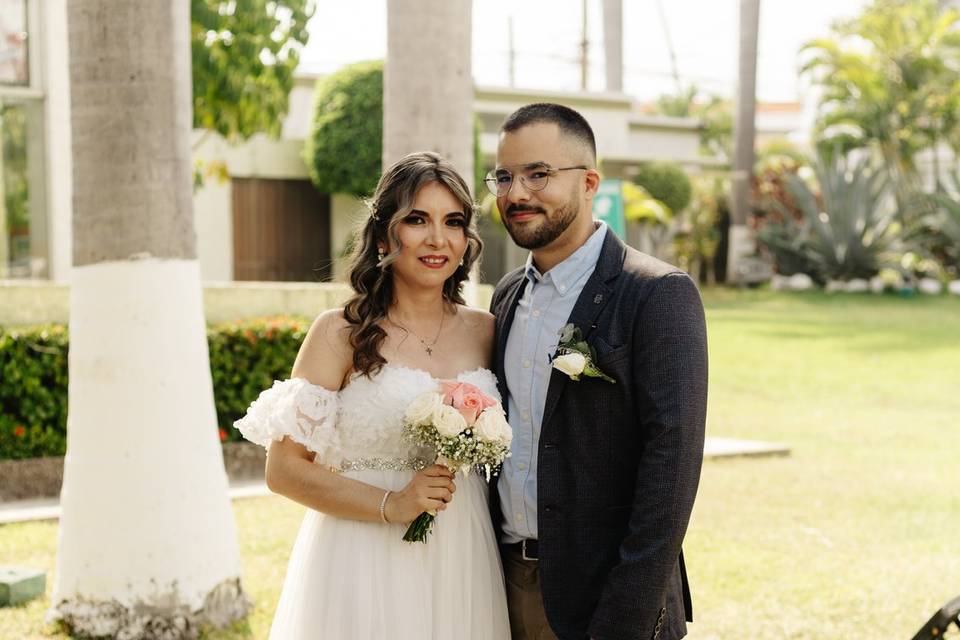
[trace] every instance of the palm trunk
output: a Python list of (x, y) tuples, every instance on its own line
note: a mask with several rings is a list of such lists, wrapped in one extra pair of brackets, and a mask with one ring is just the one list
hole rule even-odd
[(623, 69), (622, 36), (623, 32), (622, 17), (622, 6), (623, 0), (603, 0), (603, 25), (606, 80), (606, 90), (610, 92), (621, 92), (623, 83)]
[(754, 242), (748, 227), (750, 179), (752, 175), (754, 160), (755, 114), (755, 91), (760, 0), (740, 0), (739, 65), (737, 99), (737, 111), (734, 134), (735, 142), (732, 187), (731, 219), (728, 254), (727, 281), (739, 282), (738, 261), (754, 252)]
[(391, 0), (387, 4), (388, 42), (384, 81), (384, 126), (383, 163), (385, 168), (409, 152), (431, 150), (449, 159), (472, 188), (473, 178), (473, 89), (471, 59), (471, 20), (472, 4), (470, 0)]
[(239, 553), (217, 432), (193, 225), (189, 139), (191, 120), (189, 2), (72, 0), (68, 11), (73, 134), (74, 250), (70, 306), (69, 411), (58, 564), (50, 617), (64, 621), (74, 634), (132, 637), (193, 637), (201, 624), (223, 625), (244, 616), (250, 606), (240, 587)]

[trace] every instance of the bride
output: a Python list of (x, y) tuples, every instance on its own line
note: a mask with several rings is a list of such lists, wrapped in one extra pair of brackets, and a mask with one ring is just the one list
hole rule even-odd
[[(246, 438), (269, 448), (265, 476), (271, 490), (309, 507), (294, 546), (270, 635), (276, 639), (504, 639), (510, 636), (500, 560), (487, 508), (487, 485), (477, 473), (452, 475), (446, 468), (432, 464), (431, 453), (402, 438), (401, 419), (410, 401), (447, 378), (467, 382), (496, 397), (496, 379), (488, 369), (493, 337), (493, 316), (465, 306), (460, 290), (481, 250), (468, 188), (450, 164), (434, 153), (412, 153), (396, 163), (382, 176), (370, 204), (370, 215), (358, 235), (349, 275), (354, 294), (344, 308), (325, 312), (312, 325), (296, 359), (291, 378), (265, 390), (236, 424)], [(439, 512), (427, 544), (402, 542), (407, 525), (426, 509)]]

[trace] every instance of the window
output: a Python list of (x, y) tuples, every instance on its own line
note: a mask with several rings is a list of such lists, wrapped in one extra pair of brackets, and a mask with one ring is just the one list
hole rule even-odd
[(27, 0), (0, 0), (0, 85), (27, 86), (30, 82), (28, 48)]
[(40, 12), (46, 8), (43, 2), (23, 0), (0, 0), (0, 278), (42, 278), (48, 275), (46, 199), (44, 100), (38, 54), (29, 44), (37, 42), (35, 27), (40, 21)]

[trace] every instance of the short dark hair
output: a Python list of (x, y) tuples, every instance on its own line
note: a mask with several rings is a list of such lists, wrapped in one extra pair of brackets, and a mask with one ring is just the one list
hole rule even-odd
[(595, 137), (592, 129), (584, 117), (576, 111), (568, 107), (553, 103), (534, 103), (522, 107), (513, 112), (504, 122), (501, 127), (501, 132), (513, 132), (527, 125), (538, 123), (554, 123), (560, 128), (561, 132), (575, 138), (590, 149), (593, 159), (596, 160), (596, 146)]

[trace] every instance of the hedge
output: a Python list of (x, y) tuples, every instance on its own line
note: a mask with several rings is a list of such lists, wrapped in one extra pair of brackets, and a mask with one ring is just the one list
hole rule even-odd
[(664, 162), (648, 162), (640, 165), (637, 175), (632, 179), (635, 184), (645, 189), (650, 196), (664, 203), (675, 215), (679, 215), (690, 203), (693, 195), (692, 183), (682, 168), (676, 164)]
[[(66, 448), (66, 433), (69, 338), (67, 328), (61, 325), (46, 325), (19, 329), (0, 329), (0, 460), (64, 455)], [(309, 325), (308, 318), (276, 317), (220, 324), (208, 327), (207, 333), (219, 433), (223, 442), (243, 439), (232, 426), (262, 390), (271, 386), (274, 379), (287, 379)]]

